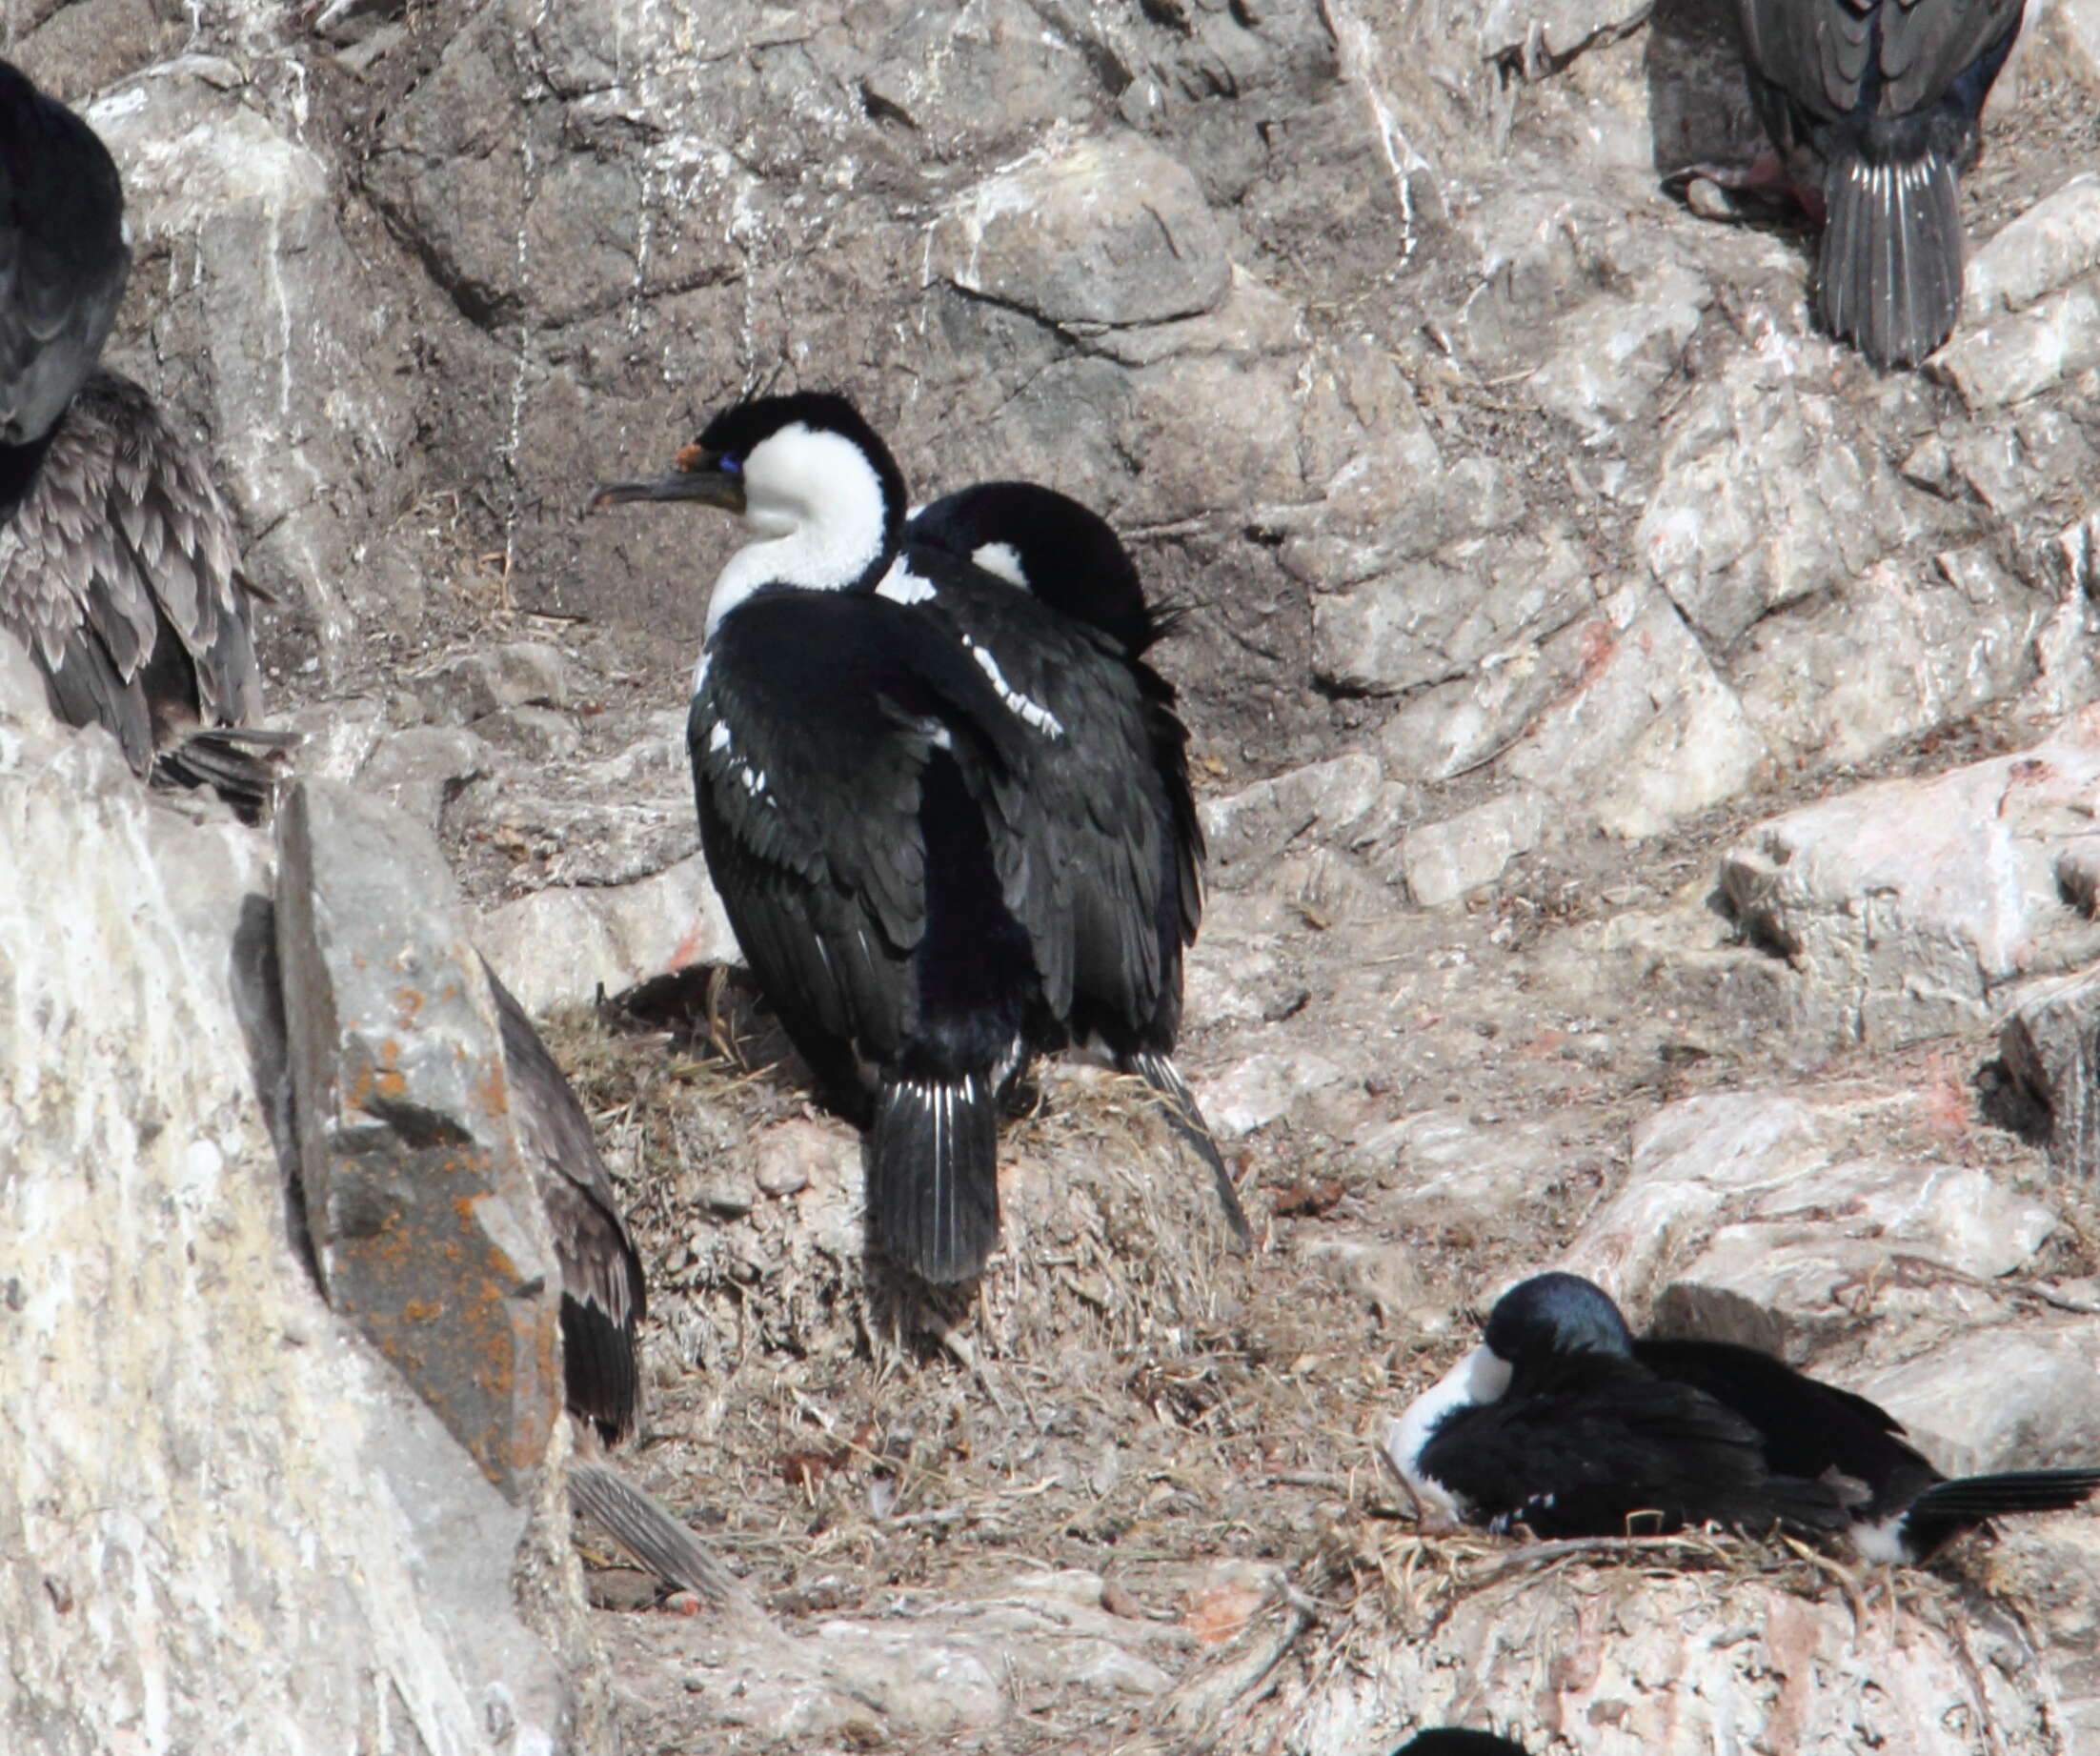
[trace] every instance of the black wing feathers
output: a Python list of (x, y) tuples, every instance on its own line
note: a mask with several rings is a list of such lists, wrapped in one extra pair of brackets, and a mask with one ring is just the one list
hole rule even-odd
[(1527, 1384), (1521, 1378), (1503, 1400), (1460, 1410), (1438, 1428), (1422, 1454), (1423, 1471), (1464, 1494), (1481, 1522), (1525, 1524), (1542, 1536), (1611, 1536), (1671, 1530), (1708, 1521), (1755, 1532), (1778, 1526), (1803, 1532), (1840, 1530), (1850, 1521), (1834, 1486), (1776, 1474), (1767, 1469), (1759, 1434), (1746, 1421), (1690, 1386), (1666, 1383), (1629, 1360), (1587, 1351), (1559, 1358)]
[(12, 66), (0, 61), (0, 444), (21, 446), (47, 434), (94, 367), (116, 313), (130, 266), (130, 251), (122, 235), (122, 190), (111, 156), (91, 129), (64, 106), (43, 95)]
[(562, 1322), (566, 1403), (574, 1413), (592, 1420), (609, 1443), (631, 1432), (641, 1397), (636, 1330), (647, 1308), (642, 1264), (619, 1212), (612, 1179), (597, 1148), (595, 1132), (573, 1089), (522, 1007), (484, 960), (496, 1009), (517, 1127), (548, 1218), (562, 1284)]

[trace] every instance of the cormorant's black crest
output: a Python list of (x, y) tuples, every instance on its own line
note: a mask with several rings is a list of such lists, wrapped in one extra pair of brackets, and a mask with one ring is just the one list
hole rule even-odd
[(65, 106), (44, 95), (13, 66), (0, 61), (0, 445), (30, 445), (49, 434), (65, 407), (92, 371), (116, 313), (131, 258), (123, 230), (121, 187), (111, 155), (91, 128)]
[(1497, 1302), (1486, 1323), (1484, 1340), (1497, 1358), (1520, 1364), (1548, 1354), (1589, 1352), (1629, 1357), (1634, 1349), (1630, 1333), (1615, 1302), (1596, 1284), (1574, 1274), (1555, 1272), (1530, 1278), (1504, 1295)]

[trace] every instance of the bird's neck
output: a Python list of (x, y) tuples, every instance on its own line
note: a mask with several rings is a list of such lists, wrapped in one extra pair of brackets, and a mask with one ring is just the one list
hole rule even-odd
[(815, 591), (839, 591), (872, 587), (882, 575), (894, 555), (895, 542), (878, 509), (873, 517), (834, 517), (802, 521), (774, 535), (761, 534), (733, 554), (717, 577), (710, 602), (705, 636), (710, 641), (723, 619), (760, 589), (779, 587)]

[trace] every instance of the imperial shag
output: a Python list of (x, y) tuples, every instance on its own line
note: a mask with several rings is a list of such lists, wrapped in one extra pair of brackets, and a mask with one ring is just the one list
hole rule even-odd
[[(718, 416), (665, 477), (601, 488), (594, 503), (685, 499), (742, 513), (754, 534), (716, 583), (688, 724), (703, 849), (752, 970), (829, 1098), (868, 1132), (870, 1226), (885, 1256), (930, 1282), (955, 1282), (978, 1274), (998, 1238), (996, 1129), (1000, 1100), (1030, 1055), (1071, 1036), (1077, 998), (1126, 994), (1155, 1005), (1163, 964), (1161, 923), (1182, 904), (1165, 893), (1174, 813), (1153, 758), (1147, 702), (1127, 663), (1103, 636), (951, 555), (928, 548), (909, 557), (920, 592), (878, 594), (899, 555), (905, 505), (902, 478), (886, 448), (845, 398), (809, 393), (747, 401)], [(995, 649), (911, 598), (996, 592), (1014, 633)]]
[(1609, 1296), (1580, 1276), (1553, 1273), (1527, 1280), (1501, 1298), (1490, 1315), (1483, 1343), (1387, 1427), (1384, 1452), (1428, 1512), (1501, 1530), (1522, 1524), (1545, 1537), (1666, 1532), (1708, 1522), (1758, 1533), (1776, 1528), (1809, 1537), (1847, 1537), (1870, 1559), (1918, 1561), (1965, 1529), (1999, 1513), (2065, 1509), (2100, 1488), (2100, 1470), (2023, 1471), (1949, 1482), (1897, 1436), (1902, 1429), (1871, 1402), (1818, 1383), (1756, 1351), (1719, 1343), (1634, 1340)]
[[(1098, 956), (1081, 955), (1069, 1020), (1074, 1039), (1103, 1045), (1121, 1070), (1138, 1076), (1165, 1100), (1166, 1115), (1211, 1169), (1230, 1224), (1242, 1245), (1252, 1238), (1229, 1174), (1192, 1093), (1171, 1058), (1181, 1024), (1183, 950), (1194, 940), (1201, 917), (1203, 839), (1189, 781), (1186, 731), (1178, 715), (1176, 691), (1145, 659), (1174, 620), (1148, 603), (1136, 566), (1108, 522), (1071, 497), (1035, 483), (980, 483), (937, 501), (912, 515), (904, 530), (906, 549), (878, 591), (911, 601), (925, 600), (968, 641), (988, 651), (1061, 721), (1086, 716), (1085, 676), (1030, 662), (1037, 616), (1016, 611), (1010, 595), (987, 588), (986, 575), (1019, 587), (1061, 615), (1107, 636), (1143, 698), (1152, 771), (1135, 808), (1155, 822), (1159, 854), (1157, 962), (1135, 962), (1120, 954), (1120, 918), (1100, 923), (1107, 932)], [(913, 556), (928, 549), (975, 564), (936, 590)], [(1084, 785), (1083, 770), (1067, 764), (1058, 776)]]
[(616, 1196), (590, 1122), (568, 1081), (521, 1005), (483, 961), (497, 1010), (515, 1115), (549, 1223), (562, 1283), (560, 1306), (566, 1404), (572, 1415), (590, 1421), (607, 1444), (631, 1434), (641, 1405), (636, 1330), (647, 1310), (641, 1261), (618, 1210)]
[(211, 784), (253, 817), (275, 785), (268, 756), (293, 739), (249, 727), (260, 711), (260, 679), (249, 624), (249, 589), (237, 575), (232, 520), (196, 447), (166, 422), (137, 384), (96, 366), (130, 268), (118, 178), (105, 147), (86, 124), (0, 62), (0, 624), (24, 640), (44, 675), (53, 712), (72, 725), (102, 724), (116, 736), (135, 772), (183, 785)]
[(1786, 174), (1826, 216), (1818, 267), (1818, 309), (1826, 328), (1883, 367), (1915, 365), (1947, 340), (1960, 313), (1964, 252), (1956, 175), (1977, 156), (1981, 111), (2019, 31), (2024, 0), (1740, 0), (1742, 35), (1751, 96)]

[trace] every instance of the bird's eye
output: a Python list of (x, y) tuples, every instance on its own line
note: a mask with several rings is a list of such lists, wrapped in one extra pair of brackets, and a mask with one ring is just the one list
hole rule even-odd
[(724, 454), (718, 457), (718, 467), (722, 473), (733, 474), (740, 474), (743, 467), (742, 462), (736, 454)]

